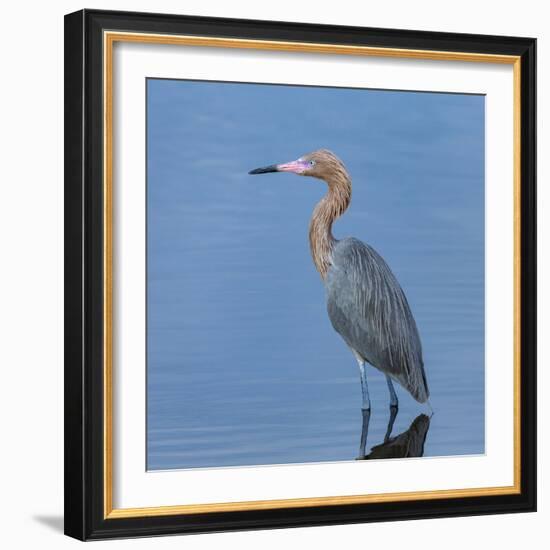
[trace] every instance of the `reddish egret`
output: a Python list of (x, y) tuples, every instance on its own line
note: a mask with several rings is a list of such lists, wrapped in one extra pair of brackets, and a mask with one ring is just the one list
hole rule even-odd
[(392, 381), (397, 382), (422, 404), (428, 400), (429, 392), (423, 364), (421, 344), (416, 324), (403, 290), (385, 261), (373, 248), (357, 239), (349, 237), (338, 241), (332, 234), (332, 223), (348, 209), (351, 198), (351, 179), (342, 161), (329, 150), (318, 150), (291, 162), (251, 170), (249, 174), (259, 174), (271, 172), (288, 172), (303, 176), (309, 176), (324, 180), (328, 187), (328, 192), (315, 208), (309, 225), (309, 241), (313, 261), (325, 284), (328, 314), (333, 327), (351, 349), (359, 365), (362, 394), (362, 409), (370, 411), (370, 403), (365, 366), (366, 362), (385, 374), (390, 395), (390, 407), (397, 409), (398, 401)]

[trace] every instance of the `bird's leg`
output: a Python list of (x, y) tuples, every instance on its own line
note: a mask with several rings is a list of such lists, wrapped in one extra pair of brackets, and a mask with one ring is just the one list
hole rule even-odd
[(398, 408), (396, 407), (390, 407), (390, 417), (388, 423), (387, 429), (384, 440), (384, 443), (388, 442), (389, 439), (391, 435), (396, 417), (398, 412)]
[(365, 362), (358, 360), (360, 372), (361, 385), (362, 391), (362, 410), (366, 410), (370, 411), (371, 407), (369, 394), (366, 374), (365, 367)]
[(389, 391), (390, 395), (390, 406), (393, 410), (393, 408), (398, 408), (398, 400), (397, 395), (394, 388), (393, 383), (391, 379), (387, 374), (386, 378)]
[(367, 410), (362, 410), (362, 428), (360, 444), (359, 455), (358, 459), (364, 459), (365, 457), (367, 437), (368, 435), (368, 430), (370, 418), (370, 409), (365, 409)]

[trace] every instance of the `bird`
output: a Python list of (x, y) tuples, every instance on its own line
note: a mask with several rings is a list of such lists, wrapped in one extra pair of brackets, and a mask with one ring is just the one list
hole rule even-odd
[(430, 395), (425, 371), (419, 332), (406, 296), (397, 279), (384, 259), (374, 248), (354, 237), (336, 239), (332, 232), (333, 223), (346, 211), (351, 202), (352, 180), (343, 162), (329, 149), (319, 149), (290, 162), (270, 165), (248, 171), (251, 175), (280, 172), (312, 177), (324, 181), (328, 189), (326, 193), (313, 210), (309, 226), (309, 244), (313, 262), (325, 286), (327, 312), (332, 326), (351, 350), (358, 364), (362, 393), (361, 409), (370, 411), (371, 405), (365, 365), (369, 364), (385, 375), (389, 392), (390, 408), (398, 409), (398, 399), (393, 382), (399, 383), (419, 404), (428, 401)]

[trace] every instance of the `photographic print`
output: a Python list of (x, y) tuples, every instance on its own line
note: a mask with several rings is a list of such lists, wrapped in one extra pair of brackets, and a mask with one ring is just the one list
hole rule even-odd
[(147, 400), (147, 470), (162, 470), (472, 455), (485, 453), (485, 200), (485, 97), (481, 94), (437, 93), (391, 90), (149, 78), (146, 82)]

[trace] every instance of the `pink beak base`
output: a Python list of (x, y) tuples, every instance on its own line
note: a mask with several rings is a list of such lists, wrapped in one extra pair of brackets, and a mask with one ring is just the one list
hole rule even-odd
[(277, 170), (281, 172), (289, 172), (297, 174), (301, 174), (307, 167), (305, 163), (301, 161), (297, 160), (288, 163), (282, 164), (277, 165)]

